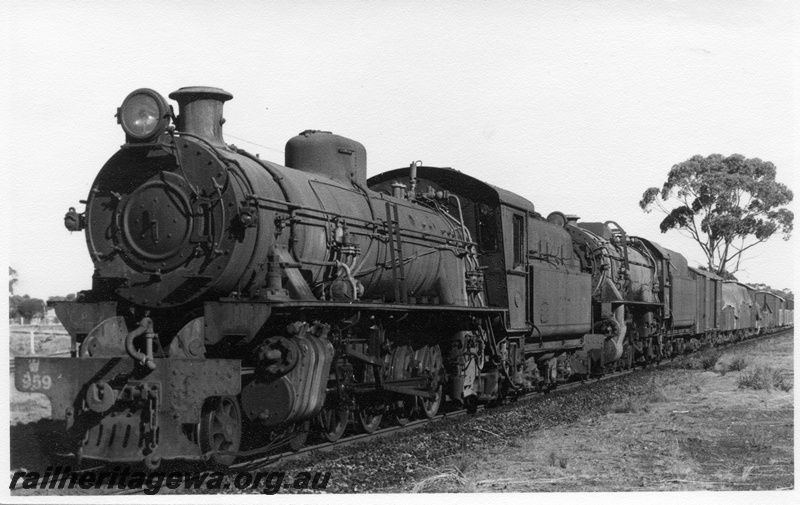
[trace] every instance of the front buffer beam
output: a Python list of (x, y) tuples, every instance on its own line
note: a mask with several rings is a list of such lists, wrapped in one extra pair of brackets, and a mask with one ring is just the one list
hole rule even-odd
[(241, 392), (241, 370), (239, 360), (209, 359), (155, 359), (155, 370), (140, 366), (128, 357), (103, 358), (19, 357), (15, 359), (15, 386), (21, 392), (45, 394), (51, 402), (51, 418), (65, 420), (68, 433), (75, 438), (76, 454), (84, 458), (117, 462), (151, 462), (163, 459), (204, 459), (196, 435), (205, 401), (211, 397), (236, 396)]

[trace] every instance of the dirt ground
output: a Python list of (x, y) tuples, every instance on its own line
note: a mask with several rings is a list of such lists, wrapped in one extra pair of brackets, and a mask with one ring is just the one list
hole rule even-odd
[[(653, 395), (610, 407), (608, 414), (588, 418), (571, 425), (537, 431), (527, 436), (508, 440), (496, 450), (471, 461), (462, 459), (450, 473), (459, 485), (460, 491), (472, 492), (613, 491), (668, 491), (794, 489), (793, 437), (794, 391), (740, 389), (737, 385), (740, 376), (761, 364), (781, 369), (793, 378), (793, 338), (789, 336), (737, 350), (724, 351), (714, 371), (673, 369), (653, 373)], [(723, 371), (738, 356), (744, 356), (748, 366), (742, 371)]]

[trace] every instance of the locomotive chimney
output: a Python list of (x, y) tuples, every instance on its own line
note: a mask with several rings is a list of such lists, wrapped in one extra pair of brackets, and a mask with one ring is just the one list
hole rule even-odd
[(233, 98), (232, 94), (219, 88), (195, 86), (196, 87), (184, 87), (171, 93), (169, 97), (177, 101), (179, 105), (179, 114), (177, 124), (177, 130), (198, 136), (217, 147), (226, 147), (222, 135), (222, 125), (225, 121), (223, 117), (223, 103)]

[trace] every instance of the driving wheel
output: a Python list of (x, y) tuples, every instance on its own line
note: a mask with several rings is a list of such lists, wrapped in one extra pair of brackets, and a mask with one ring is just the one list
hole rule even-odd
[(431, 374), (435, 383), (435, 398), (422, 398), (422, 411), (427, 419), (431, 419), (436, 416), (441, 405), (443, 390), (442, 385), (438, 383), (441, 371), (443, 367), (443, 362), (440, 347), (437, 345), (431, 347), (426, 354), (423, 366), (423, 370)]

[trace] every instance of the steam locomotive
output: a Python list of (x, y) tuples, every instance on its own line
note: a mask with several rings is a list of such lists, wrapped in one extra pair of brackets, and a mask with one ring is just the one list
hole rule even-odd
[[(64, 218), (68, 231), (83, 231), (95, 269), (91, 288), (72, 302), (54, 302), (56, 314), (72, 337), (72, 358), (17, 357), (14, 382), (19, 391), (44, 393), (50, 399), (53, 419), (63, 419), (71, 453), (81, 459), (157, 466), (165, 459), (195, 460), (225, 467), (237, 457), (304, 443), (309, 435), (335, 442), (351, 425), (370, 434), (383, 422), (405, 423), (415, 417), (434, 417), (444, 401), (474, 409), (480, 403), (499, 403), (534, 389), (549, 389), (572, 377), (596, 375), (673, 355), (721, 340), (740, 339), (769, 327), (791, 325), (793, 305), (769, 292), (752, 293), (750, 288), (689, 267), (685, 257), (644, 238), (628, 236), (616, 222), (586, 223), (557, 211), (544, 218), (527, 199), (452, 169), (423, 166), (420, 162), (367, 179), (366, 150), (362, 144), (326, 131), (308, 130), (287, 141), (284, 166), (265, 161), (222, 140), (223, 104), (233, 95), (215, 87), (187, 87), (169, 94), (179, 105), (178, 117), (163, 95), (147, 88), (133, 91), (116, 111), (126, 142), (99, 171), (81, 213), (72, 207)], [(259, 442), (243, 445), (243, 432), (257, 433)]]

